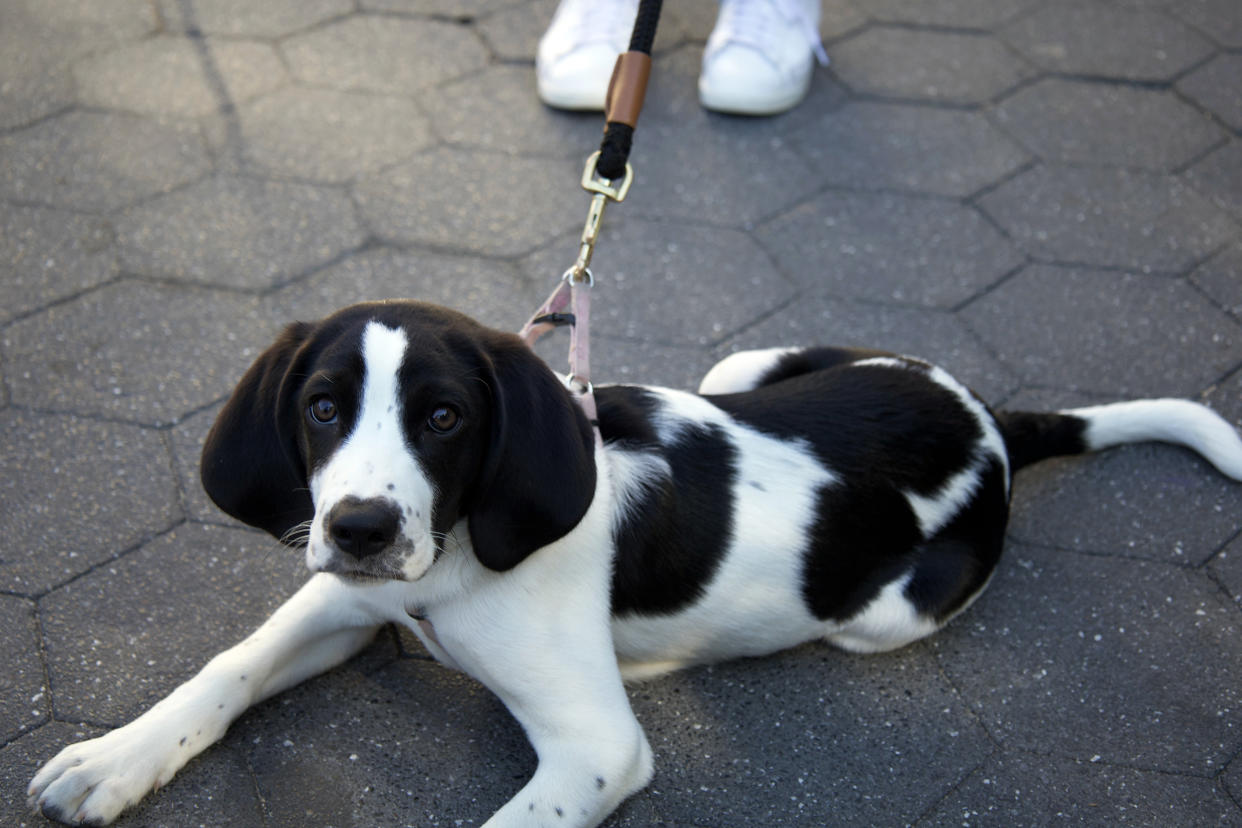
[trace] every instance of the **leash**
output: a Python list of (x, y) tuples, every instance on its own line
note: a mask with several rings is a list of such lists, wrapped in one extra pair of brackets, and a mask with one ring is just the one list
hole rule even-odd
[(556, 289), (531, 317), (519, 334), (530, 348), (548, 331), (564, 325), (570, 325), (569, 368), (566, 383), (577, 399), (593, 428), (597, 443), (601, 442), (596, 404), (590, 377), (589, 343), (590, 291), (594, 284), (594, 277), (589, 267), (598, 238), (605, 209), (609, 201), (624, 201), (633, 181), (633, 169), (628, 162), (634, 131), (644, 100), (651, 67), (651, 56), (662, 0), (640, 0), (628, 51), (619, 55), (611, 77), (605, 103), (605, 129), (600, 148), (587, 158), (580, 185), (592, 195), (576, 261), (564, 273)]

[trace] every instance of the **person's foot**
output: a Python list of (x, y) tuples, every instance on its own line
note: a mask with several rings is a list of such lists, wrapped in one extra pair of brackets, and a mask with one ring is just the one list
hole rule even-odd
[(762, 115), (776, 114), (792, 108), (805, 97), (810, 83), (814, 58), (824, 66), (829, 62), (819, 38), (820, 0), (722, 0), (717, 22), (707, 42), (699, 82), (700, 103), (707, 109), (731, 114)]
[(578, 110), (603, 110), (608, 84), (618, 55), (627, 49), (637, 11), (638, 0), (561, 0), (549, 26), (539, 43), (536, 58), (536, 77), (539, 97), (548, 105), (556, 108)]

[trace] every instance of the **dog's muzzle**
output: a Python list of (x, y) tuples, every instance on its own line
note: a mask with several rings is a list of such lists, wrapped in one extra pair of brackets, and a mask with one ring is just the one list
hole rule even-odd
[(351, 497), (340, 500), (330, 511), (325, 522), (325, 534), (337, 551), (360, 561), (373, 557), (390, 549), (397, 539), (401, 526), (401, 511), (395, 502), (384, 498), (361, 499)]

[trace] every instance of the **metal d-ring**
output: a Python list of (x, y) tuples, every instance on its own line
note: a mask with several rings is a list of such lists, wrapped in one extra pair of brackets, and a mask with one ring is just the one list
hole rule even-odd
[(594, 287), (595, 282), (593, 274), (589, 267), (579, 269), (575, 266), (571, 266), (562, 274), (562, 280), (572, 285), (584, 286), (588, 288)]
[(584, 383), (579, 380), (575, 373), (571, 372), (565, 376), (565, 382), (567, 386), (576, 386), (578, 390), (577, 393), (581, 395), (593, 394), (593, 384), (588, 380)]

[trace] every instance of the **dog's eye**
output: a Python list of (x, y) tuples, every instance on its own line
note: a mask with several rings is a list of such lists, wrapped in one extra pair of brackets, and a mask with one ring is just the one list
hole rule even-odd
[(447, 406), (440, 406), (435, 409), (428, 419), (428, 427), (433, 431), (442, 434), (446, 434), (454, 430), (460, 424), (460, 416), (456, 410)]
[(309, 415), (316, 423), (323, 424), (330, 424), (336, 421), (338, 413), (334, 400), (330, 396), (324, 395), (320, 395), (313, 398), (310, 403), (308, 411)]

